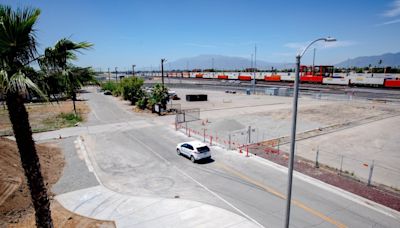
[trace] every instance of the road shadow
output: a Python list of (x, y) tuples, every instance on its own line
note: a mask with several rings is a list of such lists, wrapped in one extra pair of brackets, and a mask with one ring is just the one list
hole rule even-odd
[(196, 163), (201, 165), (208, 164), (215, 162), (216, 161), (212, 158), (207, 158), (209, 159), (204, 159), (197, 161), (196, 162)]

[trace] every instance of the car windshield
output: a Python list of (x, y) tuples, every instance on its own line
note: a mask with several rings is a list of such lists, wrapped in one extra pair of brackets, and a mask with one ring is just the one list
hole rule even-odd
[(199, 147), (197, 148), (198, 152), (202, 153), (209, 152), (210, 151), (209, 147), (205, 146), (201, 147)]

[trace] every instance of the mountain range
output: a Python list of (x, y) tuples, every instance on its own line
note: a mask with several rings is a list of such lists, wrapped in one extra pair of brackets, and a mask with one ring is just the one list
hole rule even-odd
[(383, 66), (399, 67), (400, 65), (400, 52), (396, 53), (388, 53), (380, 55), (372, 56), (364, 56), (346, 60), (335, 65), (337, 67), (366, 67), (370, 65), (374, 67), (385, 67)]
[[(241, 57), (235, 57), (219, 55), (200, 55), (198, 56), (178, 59), (178, 60), (167, 63), (164, 65), (166, 69), (212, 69), (212, 68), (220, 70), (226, 69), (231, 70), (241, 70), (247, 68), (251, 68), (253, 64), (251, 60), (247, 58)], [(256, 67), (259, 69), (266, 69), (270, 70), (273, 66), (274, 69), (293, 68), (295, 64), (291, 63), (276, 63), (268, 62), (261, 60), (256, 60)]]
[[(247, 58), (218, 55), (199, 55), (199, 56), (183, 58), (173, 61), (165, 63), (164, 68), (166, 70), (202, 69), (209, 69), (213, 68), (219, 70), (242, 70), (246, 68), (251, 68), (253, 64), (251, 60)], [(400, 52), (396, 53), (389, 53), (373, 56), (363, 56), (350, 59), (335, 64), (335, 67), (366, 67), (370, 65), (374, 67), (384, 66), (399, 67), (400, 65)], [(296, 67), (294, 63), (274, 63), (261, 60), (257, 60), (256, 65), (257, 69), (265, 70), (278, 69), (287, 69)]]

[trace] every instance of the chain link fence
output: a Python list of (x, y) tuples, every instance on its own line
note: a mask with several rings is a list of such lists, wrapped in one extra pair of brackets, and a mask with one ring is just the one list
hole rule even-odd
[[(317, 167), (324, 167), (343, 175), (350, 177), (370, 185), (378, 185), (382, 184), (395, 189), (400, 189), (400, 169), (395, 167), (390, 167), (382, 161), (375, 161), (367, 157), (357, 157), (345, 153), (345, 151), (329, 151), (328, 149), (314, 148), (309, 148), (307, 152), (297, 150), (296, 155)], [(262, 129), (251, 127), (244, 129), (233, 131), (223, 131), (211, 130), (207, 128), (207, 120), (199, 120), (178, 124), (177, 130), (181, 129), (187, 136), (195, 138), (211, 145), (218, 145), (226, 149), (233, 150), (240, 150), (241, 152), (260, 153), (266, 153), (287, 158), (288, 148), (289, 144), (287, 140), (282, 140), (283, 138), (270, 139), (268, 134), (263, 133)]]

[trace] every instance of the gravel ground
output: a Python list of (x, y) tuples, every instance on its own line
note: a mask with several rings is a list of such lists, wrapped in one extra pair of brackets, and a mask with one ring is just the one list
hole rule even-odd
[[(311, 162), (302, 158), (295, 156), (294, 169), (297, 171), (322, 181), (368, 199), (398, 211), (400, 211), (400, 192), (391, 191), (381, 186), (374, 186), (366, 187), (366, 184), (343, 173), (339, 175), (339, 171), (331, 169), (320, 164), (320, 168), (315, 168), (315, 165)], [(258, 156), (269, 160), (286, 167), (288, 166), (288, 154), (278, 150), (258, 145), (253, 145), (249, 148), (249, 152)]]
[(58, 145), (62, 148), (65, 158), (65, 165), (62, 176), (57, 183), (53, 186), (52, 190), (56, 195), (61, 194), (73, 191), (95, 186), (99, 185), (97, 180), (93, 173), (89, 172), (84, 160), (80, 159), (76, 151), (74, 142), (76, 139), (76, 137), (72, 137), (64, 139), (58, 141)]

